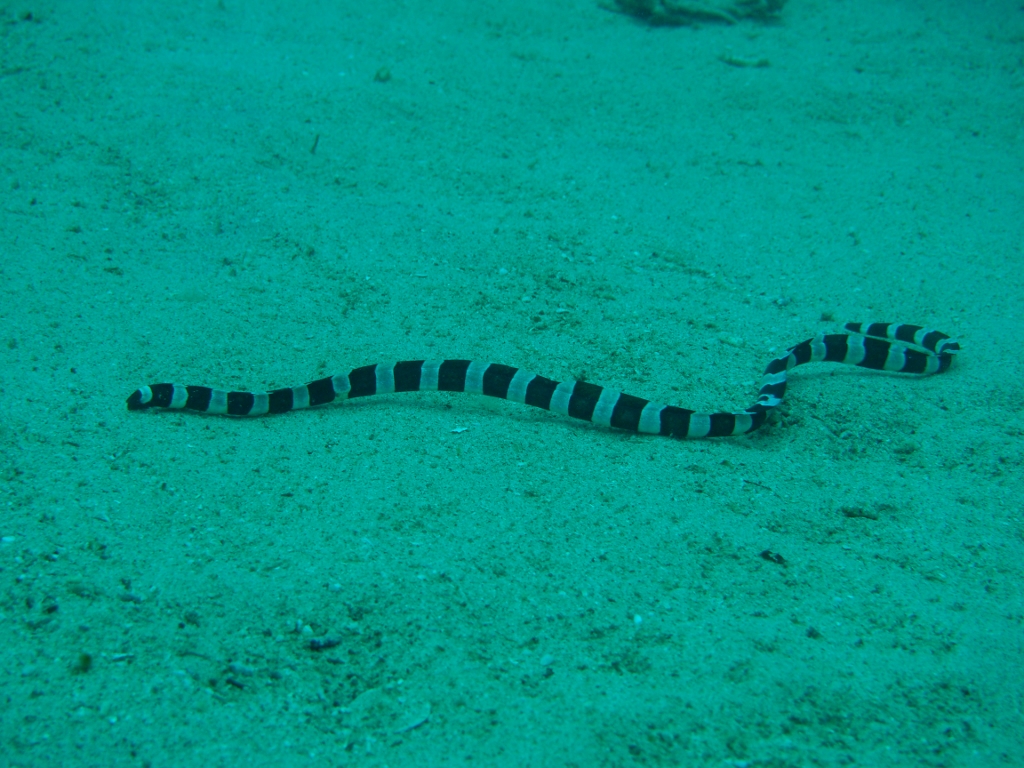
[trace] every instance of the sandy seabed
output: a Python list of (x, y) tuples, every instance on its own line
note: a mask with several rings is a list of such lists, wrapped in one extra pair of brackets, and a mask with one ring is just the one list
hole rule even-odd
[[(1024, 15), (1018, 2), (790, 0), (778, 21), (654, 28), (590, 0), (81, 2), (0, 2), (0, 766), (726, 766), (1024, 766), (1024, 438)], [(920, 379), (823, 364), (795, 370), (781, 415), (747, 437), (683, 442), (611, 431), (506, 402), (453, 394), (398, 394), (256, 420), (124, 408), (135, 387), (160, 380), (248, 390), (290, 386), (373, 362), (426, 358), (487, 359), (705, 411), (752, 403), (764, 364), (788, 346), (849, 319), (925, 324), (958, 336), (964, 348), (950, 372)]]

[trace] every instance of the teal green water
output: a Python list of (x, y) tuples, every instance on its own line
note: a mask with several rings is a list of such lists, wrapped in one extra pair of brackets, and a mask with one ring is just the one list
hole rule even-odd
[[(1024, 14), (1014, 2), (787, 2), (776, 19), (724, 18), (756, 3), (643, 3), (659, 20), (691, 8), (710, 16), (693, 25), (659, 27), (588, 0), (562, 2), (85, 2), (0, 3), (0, 766), (181, 766), (974, 766), (1021, 765), (1024, 538), (1022, 367), (1024, 172)], [(779, 419), (745, 438), (682, 442), (617, 433), (503, 401), (444, 394), (391, 395), (258, 420), (125, 410), (125, 399), (139, 385), (160, 380), (246, 390), (290, 386), (373, 362), (463, 357), (520, 366), (555, 379), (579, 378), (697, 410), (740, 409), (753, 401), (764, 364), (788, 346), (848, 320), (920, 323), (957, 335), (964, 349), (949, 373), (920, 379), (825, 365), (795, 370)]]

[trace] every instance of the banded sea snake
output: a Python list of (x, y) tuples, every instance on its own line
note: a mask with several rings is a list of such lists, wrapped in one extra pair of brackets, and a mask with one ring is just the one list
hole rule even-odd
[(573, 380), (560, 382), (510, 366), (465, 360), (407, 361), (366, 366), (299, 386), (264, 392), (229, 392), (208, 387), (161, 383), (141, 387), (126, 400), (130, 411), (153, 408), (180, 409), (237, 416), (254, 416), (291, 411), (347, 399), (394, 392), (435, 391), (465, 392), (506, 399), (608, 427), (682, 439), (741, 435), (758, 429), (783, 401), (789, 369), (811, 362), (837, 362), (875, 370), (911, 374), (932, 374), (945, 371), (960, 348), (957, 342), (941, 332), (913, 325), (878, 323), (847, 323), (842, 334), (821, 334), (795, 345), (769, 363), (762, 378), (757, 402), (740, 412), (703, 413), (659, 404), (591, 383)]

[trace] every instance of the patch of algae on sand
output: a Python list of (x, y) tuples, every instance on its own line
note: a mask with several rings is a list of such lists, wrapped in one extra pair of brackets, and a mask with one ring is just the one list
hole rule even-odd
[(766, 22), (777, 21), (786, 0), (615, 0), (611, 2), (600, 0), (599, 4), (606, 9), (632, 16), (652, 26), (680, 26), (711, 22), (734, 24), (744, 19), (750, 19)]

